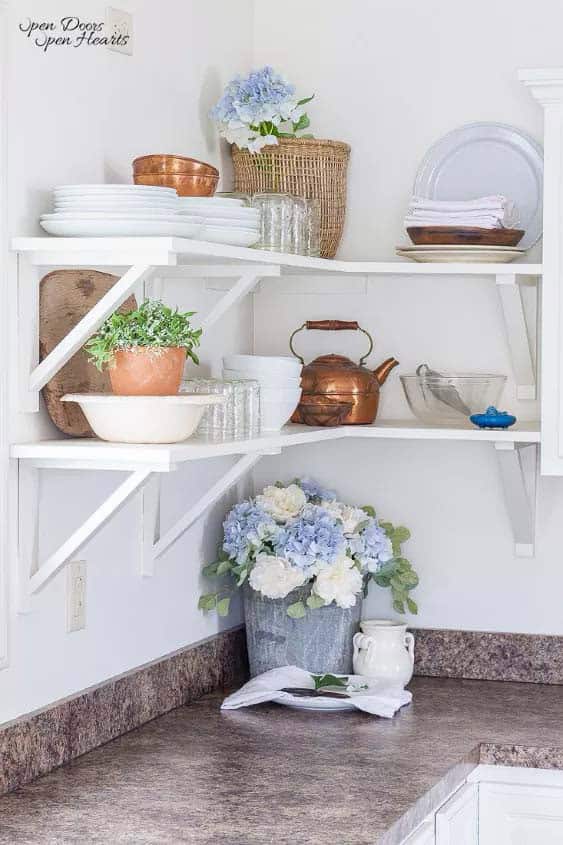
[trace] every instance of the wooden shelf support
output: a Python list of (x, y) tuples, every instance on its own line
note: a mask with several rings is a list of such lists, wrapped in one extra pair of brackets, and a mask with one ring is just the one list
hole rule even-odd
[(516, 557), (535, 557), (536, 502), (537, 480), (539, 472), (539, 448), (537, 444), (506, 442), (495, 442), (495, 446), (506, 506), (514, 537)]
[(534, 360), (523, 304), (519, 280), (524, 280), (528, 277), (507, 274), (497, 275), (495, 279), (503, 314), (506, 333), (512, 363), (513, 371), (517, 386), (517, 395), (520, 400), (536, 400), (536, 378)]

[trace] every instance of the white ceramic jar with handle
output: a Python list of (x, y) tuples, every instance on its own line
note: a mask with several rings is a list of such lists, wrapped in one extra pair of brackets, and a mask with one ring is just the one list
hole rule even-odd
[(355, 673), (403, 687), (411, 680), (414, 666), (414, 635), (406, 630), (406, 624), (391, 620), (376, 620), (364, 620), (360, 623), (361, 631), (356, 634), (353, 639), (354, 648), (353, 663)]

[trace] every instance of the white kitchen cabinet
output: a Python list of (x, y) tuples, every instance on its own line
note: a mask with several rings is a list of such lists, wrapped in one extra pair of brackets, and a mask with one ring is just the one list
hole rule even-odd
[(454, 793), (436, 814), (435, 823), (435, 839), (436, 845), (478, 845), (478, 784), (466, 784)]
[(479, 845), (563, 845), (563, 787), (496, 783), (481, 783), (479, 787)]
[(436, 841), (435, 836), (435, 826), (434, 817), (420, 825), (401, 845), (435, 845)]

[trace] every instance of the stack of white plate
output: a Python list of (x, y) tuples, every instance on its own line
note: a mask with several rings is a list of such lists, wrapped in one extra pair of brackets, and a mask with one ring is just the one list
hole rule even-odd
[(178, 200), (179, 212), (183, 219), (190, 220), (203, 217), (204, 221), (203, 229), (198, 235), (199, 239), (211, 242), (243, 246), (251, 246), (257, 243), (260, 237), (260, 214), (258, 209), (247, 207), (242, 199), (219, 197), (180, 197)]
[(118, 184), (81, 184), (55, 187), (54, 192), (54, 213), (42, 215), (40, 219), (41, 226), (50, 234), (61, 236), (158, 236), (197, 237), (202, 229), (203, 217), (194, 215), (189, 220), (178, 215), (178, 197), (174, 188)]
[(223, 376), (225, 380), (250, 379), (258, 381), (260, 385), (260, 405), (261, 425), (262, 431), (279, 431), (290, 418), (299, 403), (301, 396), (300, 380), (302, 365), (297, 359), (288, 357), (233, 354), (223, 358)]

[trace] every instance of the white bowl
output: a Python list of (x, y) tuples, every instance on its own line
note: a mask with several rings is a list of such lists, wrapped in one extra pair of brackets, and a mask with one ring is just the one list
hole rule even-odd
[(299, 402), (301, 392), (298, 390), (298, 395), (293, 399), (280, 399), (273, 401), (263, 400), (261, 395), (260, 402), (261, 430), (265, 432), (275, 432), (280, 430), (289, 420)]
[(302, 365), (300, 361), (293, 357), (285, 356), (264, 356), (244, 354), (233, 354), (223, 357), (223, 363), (224, 368), (233, 370), (267, 374), (295, 378), (299, 376), (302, 369)]
[(302, 392), (300, 387), (296, 388), (267, 388), (260, 386), (260, 401), (268, 403), (275, 402), (294, 402), (298, 405)]
[(166, 396), (125, 396), (110, 394), (92, 393), (88, 394), (65, 394), (61, 401), (78, 403), (96, 435), (106, 441), (126, 443), (175, 443), (185, 440), (193, 434), (199, 423), (207, 406), (224, 402), (226, 397), (219, 395), (197, 394), (181, 394)]
[(280, 388), (298, 388), (301, 384), (301, 380), (299, 377), (295, 378), (291, 378), (283, 376), (272, 376), (268, 374), (263, 374), (259, 373), (255, 374), (242, 370), (223, 369), (223, 377), (227, 380), (253, 380), (259, 382), (261, 387)]

